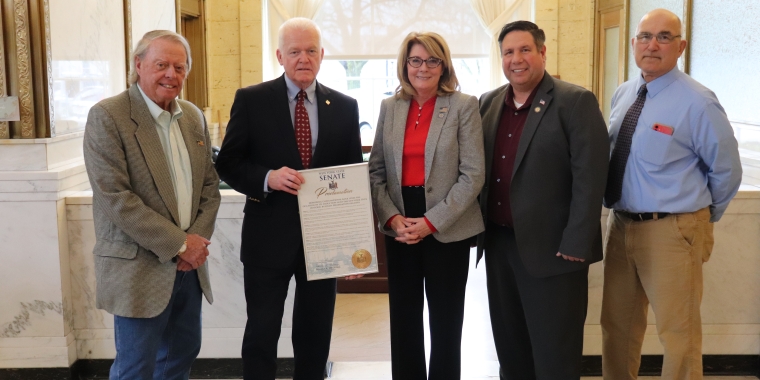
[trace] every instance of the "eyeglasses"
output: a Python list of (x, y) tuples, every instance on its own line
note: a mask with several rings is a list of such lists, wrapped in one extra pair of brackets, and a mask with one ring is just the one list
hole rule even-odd
[(415, 68), (421, 67), (424, 61), (427, 67), (432, 69), (438, 67), (442, 63), (442, 59), (431, 57), (426, 60), (424, 60), (419, 57), (414, 56), (407, 58), (407, 63), (411, 66)]
[(670, 44), (676, 38), (682, 37), (679, 35), (672, 36), (669, 32), (662, 32), (655, 35), (650, 34), (652, 33), (641, 33), (636, 36), (638, 43), (649, 44), (654, 37), (659, 44)]

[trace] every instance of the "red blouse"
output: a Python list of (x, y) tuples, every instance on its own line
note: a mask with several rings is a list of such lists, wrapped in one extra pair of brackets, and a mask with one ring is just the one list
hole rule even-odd
[(425, 145), (433, 115), (437, 96), (426, 101), (421, 107), (413, 98), (411, 101), (406, 123), (402, 162), (402, 186), (424, 186), (425, 182)]
[[(424, 186), (425, 182), (425, 146), (427, 137), (432, 120), (437, 97), (433, 97), (420, 106), (416, 100), (412, 99), (407, 117), (402, 158), (402, 186)], [(433, 233), (437, 231), (425, 216), (424, 220)], [(391, 221), (398, 215), (395, 215), (387, 221), (386, 225), (390, 226)]]

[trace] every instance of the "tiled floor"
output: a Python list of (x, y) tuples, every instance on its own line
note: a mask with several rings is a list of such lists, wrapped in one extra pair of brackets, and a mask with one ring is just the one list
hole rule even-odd
[[(334, 364), (331, 379), (340, 380), (391, 380), (391, 373), (389, 331), (389, 315), (387, 294), (339, 294), (337, 298), (330, 357)], [(475, 269), (473, 256), (468, 280), (462, 348), (462, 380), (497, 380), (499, 367), (494, 348), (488, 313), (484, 266)], [(714, 376), (704, 380), (757, 380), (757, 377), (736, 377)], [(583, 377), (582, 380), (594, 380), (602, 377)], [(659, 377), (641, 377), (640, 379), (659, 379)], [(427, 314), (423, 318), (427, 323)]]

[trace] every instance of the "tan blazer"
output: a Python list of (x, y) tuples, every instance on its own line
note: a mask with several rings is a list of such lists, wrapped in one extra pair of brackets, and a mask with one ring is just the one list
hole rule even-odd
[[(94, 250), (97, 287), (96, 306), (118, 316), (141, 318), (155, 317), (165, 309), (171, 296), (176, 273), (176, 263), (172, 261), (185, 240), (187, 234), (198, 234), (210, 240), (221, 198), (218, 189), (219, 181), (211, 160), (209, 134), (201, 111), (191, 103), (179, 100), (184, 115), (177, 120), (190, 157), (192, 172), (193, 193), (191, 224), (187, 232), (180, 230), (177, 203), (169, 169), (154, 121), (136, 85), (129, 90), (100, 102), (91, 108), (88, 116), (84, 138), (84, 158), (93, 193), (93, 211), (96, 239)], [(207, 263), (197, 269), (202, 290), (209, 303), (213, 302)]]
[[(433, 234), (434, 238), (444, 243), (464, 240), (484, 231), (484, 223), (476, 200), (484, 184), (484, 150), (480, 115), (478, 109), (478, 103), (475, 97), (456, 92), (447, 96), (438, 96), (425, 147), (425, 179), (426, 217), (438, 231)], [(389, 218), (397, 214), (405, 215), (401, 191), (402, 169), (402, 158), (406, 123), (410, 105), (410, 101), (392, 97), (382, 101), (376, 133), (369, 164), (373, 206), (378, 218), (380, 231), (394, 237), (396, 232), (384, 227)]]

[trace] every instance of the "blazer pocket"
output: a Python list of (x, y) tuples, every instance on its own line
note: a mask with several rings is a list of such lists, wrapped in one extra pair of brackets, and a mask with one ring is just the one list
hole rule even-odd
[(136, 243), (132, 243), (99, 239), (96, 243), (95, 247), (93, 251), (94, 255), (104, 257), (111, 257), (125, 259), (134, 259), (136, 256), (140, 246)]

